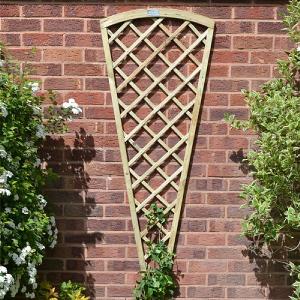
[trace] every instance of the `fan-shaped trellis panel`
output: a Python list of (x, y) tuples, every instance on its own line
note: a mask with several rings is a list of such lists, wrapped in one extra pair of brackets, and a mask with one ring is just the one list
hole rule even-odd
[(118, 136), (133, 226), (141, 269), (145, 269), (146, 251), (151, 232), (145, 224), (145, 215), (149, 210), (150, 204), (154, 202), (163, 209), (169, 220), (168, 224), (156, 224), (162, 235), (161, 240), (167, 244), (169, 251), (173, 251), (176, 237), (191, 155), (201, 102), (212, 41), (214, 22), (206, 17), (184, 11), (164, 8), (160, 9), (136, 10), (115, 15), (102, 20), (101, 25), (102, 36)]

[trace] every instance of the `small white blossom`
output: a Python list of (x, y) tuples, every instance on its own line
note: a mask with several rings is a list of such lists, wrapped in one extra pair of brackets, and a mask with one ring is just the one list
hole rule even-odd
[(42, 109), (38, 106), (34, 106), (32, 107), (33, 111), (33, 114), (36, 115), (40, 115), (42, 111)]
[(7, 273), (7, 268), (3, 266), (0, 266), (0, 273)]
[(71, 98), (67, 100), (69, 101), (68, 102), (64, 102), (62, 105), (63, 108), (67, 109), (71, 109), (71, 112), (75, 115), (79, 114), (83, 111), (82, 110), (76, 102), (75, 99)]
[(7, 189), (3, 188), (0, 188), (0, 194), (3, 195), (10, 196), (11, 195), (11, 191)]
[(35, 163), (32, 165), (37, 168), (38, 167), (40, 167), (41, 163), (41, 159), (37, 158)]
[(29, 82), (28, 85), (29, 88), (31, 88), (32, 92), (35, 93), (38, 91), (39, 91), (39, 86), (38, 82)]
[(57, 241), (55, 240), (53, 240), (49, 247), (52, 248), (54, 248), (57, 243)]
[(297, 48), (297, 51), (300, 52), (300, 44)]
[(6, 158), (7, 157), (7, 153), (2, 145), (1, 147), (0, 145), (0, 157), (2, 158)]
[(0, 103), (0, 108), (2, 115), (4, 118), (7, 117), (8, 113), (6, 106), (2, 103)]
[[(6, 207), (5, 210), (6, 213), (10, 213), (12, 211), (10, 207)], [(0, 269), (0, 271), (1, 271), (1, 270)]]
[(23, 286), (21, 290), (22, 293), (25, 293), (26, 291), (26, 286)]
[(23, 207), (22, 210), (23, 215), (24, 214), (28, 214), (29, 212), (28, 208), (27, 207)]
[(38, 126), (37, 124), (37, 129), (36, 136), (39, 138), (45, 138), (46, 135), (45, 128), (44, 126), (39, 124)]
[(0, 67), (3, 67), (5, 63), (5, 60), (0, 59)]
[(19, 200), (19, 197), (16, 193), (14, 196), (14, 200), (17, 200), (15, 201)]

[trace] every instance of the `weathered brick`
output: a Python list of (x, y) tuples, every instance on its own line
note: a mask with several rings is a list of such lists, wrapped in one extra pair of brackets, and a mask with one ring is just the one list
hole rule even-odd
[(45, 80), (44, 87), (45, 89), (62, 90), (75, 90), (82, 89), (82, 81), (81, 79), (73, 78), (66, 78), (62, 77), (64, 78), (46, 78)]
[(188, 287), (187, 293), (188, 297), (193, 298), (200, 299), (217, 298), (221, 298), (225, 297), (225, 289), (221, 287)]
[(2, 31), (15, 32), (41, 31), (41, 21), (37, 19), (2, 19), (1, 22), (1, 29)]
[(47, 19), (45, 20), (44, 21), (44, 31), (47, 32), (82, 32), (84, 27), (84, 23), (83, 20), (75, 19)]
[(18, 17), (20, 14), (20, 7), (18, 5), (10, 4), (0, 4), (0, 17)]
[(258, 22), (258, 33), (261, 34), (273, 34), (271, 35), (278, 34), (285, 34), (285, 31), (283, 30), (285, 27), (282, 22)]
[(75, 5), (69, 4), (71, 5), (65, 5), (65, 15), (68, 17), (80, 17), (97, 18), (105, 16), (105, 9), (103, 5), (97, 5), (87, 4), (83, 6), (84, 5)]
[(90, 47), (102, 47), (102, 41), (99, 34), (66, 34), (65, 41), (67, 47), (85, 47), (83, 48)]
[(48, 48), (43, 50), (44, 54), (43, 57), (44, 61), (49, 62), (81, 62), (83, 59), (83, 51), (79, 49), (66, 49), (68, 48), (62, 49)]
[(262, 20), (269, 19), (274, 19), (275, 15), (275, 12), (273, 7), (267, 7), (269, 6), (263, 7), (258, 6), (248, 7), (249, 6), (245, 7), (241, 6), (242, 7), (235, 7), (234, 10), (234, 14), (235, 18), (240, 19), (264, 19)]
[(51, 4), (28, 4), (23, 6), (22, 10), (24, 17), (61, 17), (62, 15), (62, 7), (61, 5)]
[(63, 35), (61, 34), (54, 34), (34, 33), (36, 34), (31, 33), (29, 34), (23, 34), (23, 41), (25, 46), (62, 46), (63, 44)]
[(273, 44), (273, 37), (261, 36), (234, 36), (233, 39), (233, 48), (236, 49), (248, 49), (246, 50), (253, 49), (271, 49)]

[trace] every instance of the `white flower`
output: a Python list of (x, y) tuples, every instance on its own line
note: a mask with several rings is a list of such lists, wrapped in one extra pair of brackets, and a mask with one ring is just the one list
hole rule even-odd
[(46, 134), (44, 126), (39, 124), (38, 126), (37, 124), (37, 129), (36, 136), (39, 138), (45, 138)]
[(38, 91), (39, 90), (39, 86), (38, 82), (29, 82), (28, 85), (29, 89), (30, 87), (33, 93), (34, 93)]
[(37, 247), (41, 250), (45, 249), (45, 246), (38, 242), (36, 242)]
[(33, 111), (33, 114), (36, 115), (40, 115), (42, 110), (41, 109), (39, 106), (34, 106), (32, 107)]
[(55, 240), (53, 240), (49, 247), (51, 248), (55, 248), (54, 247), (57, 243), (57, 241)]
[(82, 111), (82, 109), (78, 107), (79, 108), (73, 108), (71, 109), (72, 113), (76, 115), (81, 113)]
[(0, 67), (3, 67), (5, 63), (5, 60), (0, 59)]
[(23, 207), (22, 210), (23, 215), (24, 214), (28, 214), (29, 212), (28, 208), (27, 207)]
[(0, 194), (3, 195), (10, 196), (11, 195), (11, 191), (7, 189), (3, 188), (0, 188)]
[(47, 202), (42, 195), (38, 195), (37, 197), (40, 202), (39, 205), (40, 203), (40, 207), (41, 209), (44, 208), (47, 204)]
[(297, 48), (297, 51), (300, 52), (300, 44)]
[(11, 212), (11, 208), (10, 207), (6, 207), (5, 210), (6, 213), (10, 213)]
[(7, 157), (7, 153), (2, 145), (1, 147), (0, 145), (0, 157), (2, 158), (6, 158)]
[(22, 293), (25, 293), (26, 291), (26, 286), (23, 286), (21, 290)]
[(67, 109), (71, 109), (72, 113), (76, 115), (81, 113), (82, 111), (82, 110), (76, 102), (75, 99), (71, 98), (67, 100), (69, 101), (68, 102), (64, 102), (62, 105), (63, 108)]
[(7, 273), (7, 268), (3, 266), (0, 266), (0, 273)]
[(7, 118), (8, 112), (5, 105), (1, 103), (0, 106), (0, 108), (2, 115), (5, 119), (6, 116)]
[(37, 158), (35, 163), (32, 165), (37, 168), (38, 167), (41, 165), (41, 159)]
[(17, 200), (15, 201), (19, 200), (19, 196), (17, 194), (15, 195), (14, 196), (14, 200)]
[(6, 177), (11, 178), (13, 175), (13, 173), (9, 171), (6, 171), (6, 173), (5, 171)]

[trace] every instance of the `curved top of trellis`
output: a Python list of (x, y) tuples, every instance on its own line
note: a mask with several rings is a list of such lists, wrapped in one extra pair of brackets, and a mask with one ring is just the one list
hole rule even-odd
[(202, 15), (187, 11), (167, 8), (151, 8), (147, 9), (140, 9), (119, 13), (101, 20), (101, 26), (105, 28), (121, 22), (124, 22), (130, 20), (142, 18), (165, 17), (186, 20), (184, 21), (189, 21), (194, 22), (209, 28), (213, 28), (215, 22), (211, 19)]

